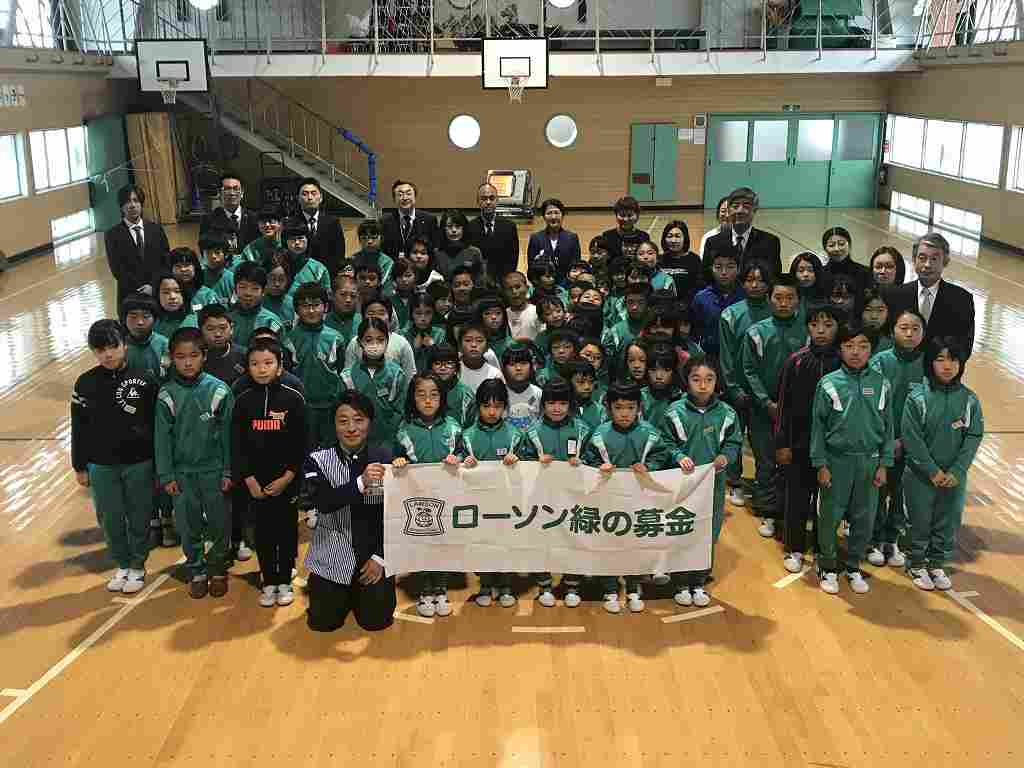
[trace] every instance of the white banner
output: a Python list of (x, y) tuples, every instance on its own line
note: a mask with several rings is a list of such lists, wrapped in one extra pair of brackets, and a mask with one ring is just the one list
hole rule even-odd
[(390, 573), (426, 571), (531, 572), (577, 573), (596, 575), (630, 575), (706, 569), (710, 567), (714, 482), (714, 468), (709, 463), (688, 476), (678, 469), (653, 472), (641, 477), (628, 468), (604, 477), (597, 469), (554, 462), (549, 465), (522, 461), (510, 468), (499, 462), (482, 462), (472, 469), (454, 468), (439, 464), (411, 465), (397, 472), (389, 471), (385, 483), (384, 518), (384, 553)]

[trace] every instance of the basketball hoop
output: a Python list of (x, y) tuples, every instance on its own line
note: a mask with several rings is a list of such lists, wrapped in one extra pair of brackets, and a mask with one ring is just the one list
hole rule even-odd
[(507, 82), (510, 103), (522, 103), (525, 89), (525, 78), (515, 76), (505, 78)]
[(178, 80), (174, 78), (166, 78), (158, 81), (164, 105), (172, 105), (176, 103), (176, 99)]

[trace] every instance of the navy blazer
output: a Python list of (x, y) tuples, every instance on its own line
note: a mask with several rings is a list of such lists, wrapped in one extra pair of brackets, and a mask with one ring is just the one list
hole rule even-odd
[(528, 267), (543, 254), (552, 261), (555, 267), (558, 283), (565, 283), (570, 266), (581, 258), (581, 248), (579, 238), (576, 233), (564, 229), (559, 232), (556, 248), (552, 251), (550, 237), (545, 229), (531, 234), (528, 245), (527, 260)]

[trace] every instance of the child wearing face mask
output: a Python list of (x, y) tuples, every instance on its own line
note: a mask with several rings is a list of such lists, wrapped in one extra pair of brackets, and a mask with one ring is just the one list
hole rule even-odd
[(368, 438), (369, 443), (381, 442), (390, 444), (402, 419), (408, 382), (403, 370), (398, 364), (384, 357), (390, 333), (387, 323), (378, 318), (368, 317), (363, 320), (357, 334), (361, 355), (358, 363), (341, 371), (341, 391), (356, 389), (370, 399), (374, 406), (375, 417)]

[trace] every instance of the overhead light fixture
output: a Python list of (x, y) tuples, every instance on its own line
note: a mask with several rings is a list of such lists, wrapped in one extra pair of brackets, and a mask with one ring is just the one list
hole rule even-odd
[(553, 6), (560, 9), (566, 9), (576, 4), (577, 0), (547, 0)]
[(218, 5), (219, 0), (188, 0), (189, 4), (198, 10), (203, 11), (209, 11)]

